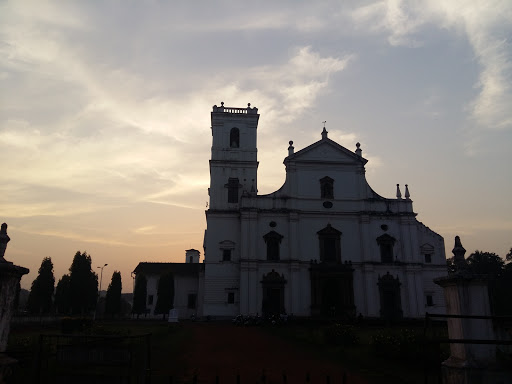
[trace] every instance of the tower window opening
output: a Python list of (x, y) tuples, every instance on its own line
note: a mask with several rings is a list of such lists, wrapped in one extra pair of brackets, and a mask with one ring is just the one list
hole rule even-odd
[(238, 191), (240, 186), (239, 183), (239, 179), (237, 178), (229, 178), (227, 186), (228, 190), (228, 203), (238, 203), (238, 195), (239, 195)]
[(230, 147), (233, 148), (239, 148), (239, 147), (240, 141), (239, 143), (240, 138), (239, 129), (237, 128), (232, 128), (230, 132)]

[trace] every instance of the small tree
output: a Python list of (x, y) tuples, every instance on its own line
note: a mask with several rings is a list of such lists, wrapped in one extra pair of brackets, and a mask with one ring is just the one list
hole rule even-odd
[(174, 298), (174, 279), (172, 273), (168, 273), (164, 275), (159, 279), (157, 294), (157, 300), (155, 308), (155, 314), (163, 314), (162, 318), (165, 319), (165, 315), (168, 315), (169, 310), (173, 308)]
[(484, 252), (476, 250), (467, 259), (468, 264), (473, 272), (476, 274), (488, 275), (491, 278), (495, 278), (502, 274), (501, 273), (505, 264), (503, 259), (499, 256), (494, 253), (490, 252)]
[(505, 258), (507, 262), (511, 262), (512, 260), (512, 248), (511, 248), (508, 253), (507, 253)]
[(71, 311), (71, 284), (70, 276), (66, 274), (62, 276), (62, 277), (57, 284), (55, 294), (55, 304), (56, 312), (62, 314), (69, 314)]
[(512, 303), (505, 292), (510, 292), (512, 289), (512, 274), (502, 258), (494, 253), (490, 252), (485, 252), (477, 250), (470, 255), (467, 260), (472, 272), (476, 274), (487, 276), (489, 296), (492, 311), (494, 315), (508, 315), (512, 314)]
[(98, 292), (98, 275), (94, 273), (91, 266), (92, 262), (91, 256), (85, 252), (81, 254), (79, 250), (75, 255), (71, 266), (69, 270), (70, 272), (71, 309), (74, 314), (84, 314), (94, 310), (96, 305)]
[(122, 288), (121, 273), (117, 271), (114, 271), (112, 277), (111, 282), (108, 287), (106, 295), (105, 313), (112, 316), (121, 314), (121, 294)]
[(132, 313), (137, 314), (137, 319), (141, 313), (145, 313), (146, 309), (147, 284), (147, 278), (142, 274), (138, 274), (136, 278), (133, 296), (133, 302)]
[(55, 280), (53, 272), (53, 264), (50, 257), (45, 257), (42, 262), (38, 272), (38, 275), (32, 283), (31, 290), (28, 298), (27, 307), (29, 312), (35, 314), (46, 314), (50, 312), (52, 308), (53, 295), (54, 293)]

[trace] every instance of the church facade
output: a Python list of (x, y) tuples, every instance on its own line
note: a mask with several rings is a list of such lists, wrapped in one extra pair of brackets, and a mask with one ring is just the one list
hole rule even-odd
[(259, 116), (257, 108), (229, 108), (214, 106), (211, 115), (212, 143), (210, 165), (209, 205), (206, 214), (207, 227), (204, 239), (204, 275), (200, 316), (233, 317), (239, 314), (248, 315), (293, 314), (297, 316), (378, 317), (393, 319), (423, 317), (425, 313), (445, 313), (443, 292), (432, 280), (446, 274), (446, 261), (443, 238), (417, 220), (406, 184), (403, 197), (398, 184), (396, 198), (386, 198), (379, 195), (368, 185), (365, 176), (366, 161), (358, 142), (354, 150), (350, 150), (331, 140), (325, 127), (318, 141), (296, 152), (291, 142), (285, 160), (286, 176), (284, 184), (274, 193), (258, 195), (257, 131)]

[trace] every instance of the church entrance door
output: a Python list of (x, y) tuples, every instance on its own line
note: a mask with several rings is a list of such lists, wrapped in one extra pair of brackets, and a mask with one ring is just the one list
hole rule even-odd
[(266, 275), (264, 275), (262, 281), (263, 295), (262, 308), (263, 316), (267, 317), (272, 315), (277, 316), (285, 313), (284, 298), (284, 289), (286, 282), (283, 275), (280, 275), (273, 270)]
[(282, 305), (281, 299), (283, 295), (283, 288), (266, 288), (266, 307), (264, 311), (265, 316), (275, 315), (279, 315), (285, 311)]
[(389, 321), (401, 319), (403, 315), (401, 304), (400, 289), (401, 282), (400, 284), (398, 277), (394, 278), (389, 272), (387, 274), (379, 278), (378, 284), (379, 288), (381, 309), (380, 312), (381, 318), (385, 319)]
[(322, 286), (321, 309), (322, 316), (336, 317), (337, 312), (341, 311), (342, 307), (340, 283), (339, 279), (328, 279), (321, 282)]
[(353, 285), (353, 269), (350, 263), (340, 263), (323, 262), (319, 263), (312, 263), (310, 267), (311, 289), (311, 315), (319, 317), (340, 318), (350, 319), (355, 317), (355, 311)]

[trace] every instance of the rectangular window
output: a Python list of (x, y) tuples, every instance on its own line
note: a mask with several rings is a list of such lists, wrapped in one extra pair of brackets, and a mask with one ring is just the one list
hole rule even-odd
[(433, 297), (432, 295), (426, 295), (426, 302), (427, 306), (434, 306)]
[(153, 295), (148, 295), (148, 299), (147, 302), (148, 300), (148, 305), (153, 305), (154, 297)]
[(321, 190), (321, 198), (326, 199), (333, 199), (333, 184), (334, 180), (329, 177), (326, 176), (320, 180)]
[(238, 198), (239, 182), (238, 178), (229, 178), (227, 186), (228, 190), (228, 203), (238, 203)]
[(224, 249), (223, 252), (223, 256), (222, 260), (225, 261), (231, 261), (231, 250), (229, 249)]
[(432, 261), (432, 255), (430, 254), (426, 254), (424, 255), (425, 257), (425, 263), (431, 263)]
[(323, 249), (324, 253), (323, 257), (323, 261), (329, 262), (333, 262), (337, 260), (336, 253), (336, 239), (334, 238), (324, 238), (324, 247)]
[(187, 308), (191, 309), (195, 309), (196, 307), (196, 299), (197, 295), (195, 294), (189, 294), (188, 293)]
[(381, 262), (386, 263), (392, 263), (393, 261), (393, 244), (384, 243), (380, 245), (381, 258)]
[(235, 296), (234, 292), (228, 292), (228, 295), (227, 300), (228, 304), (234, 304), (235, 300)]
[(278, 261), (279, 259), (279, 246), (280, 248), (279, 241), (276, 239), (268, 239), (267, 242), (267, 260), (272, 261)]

